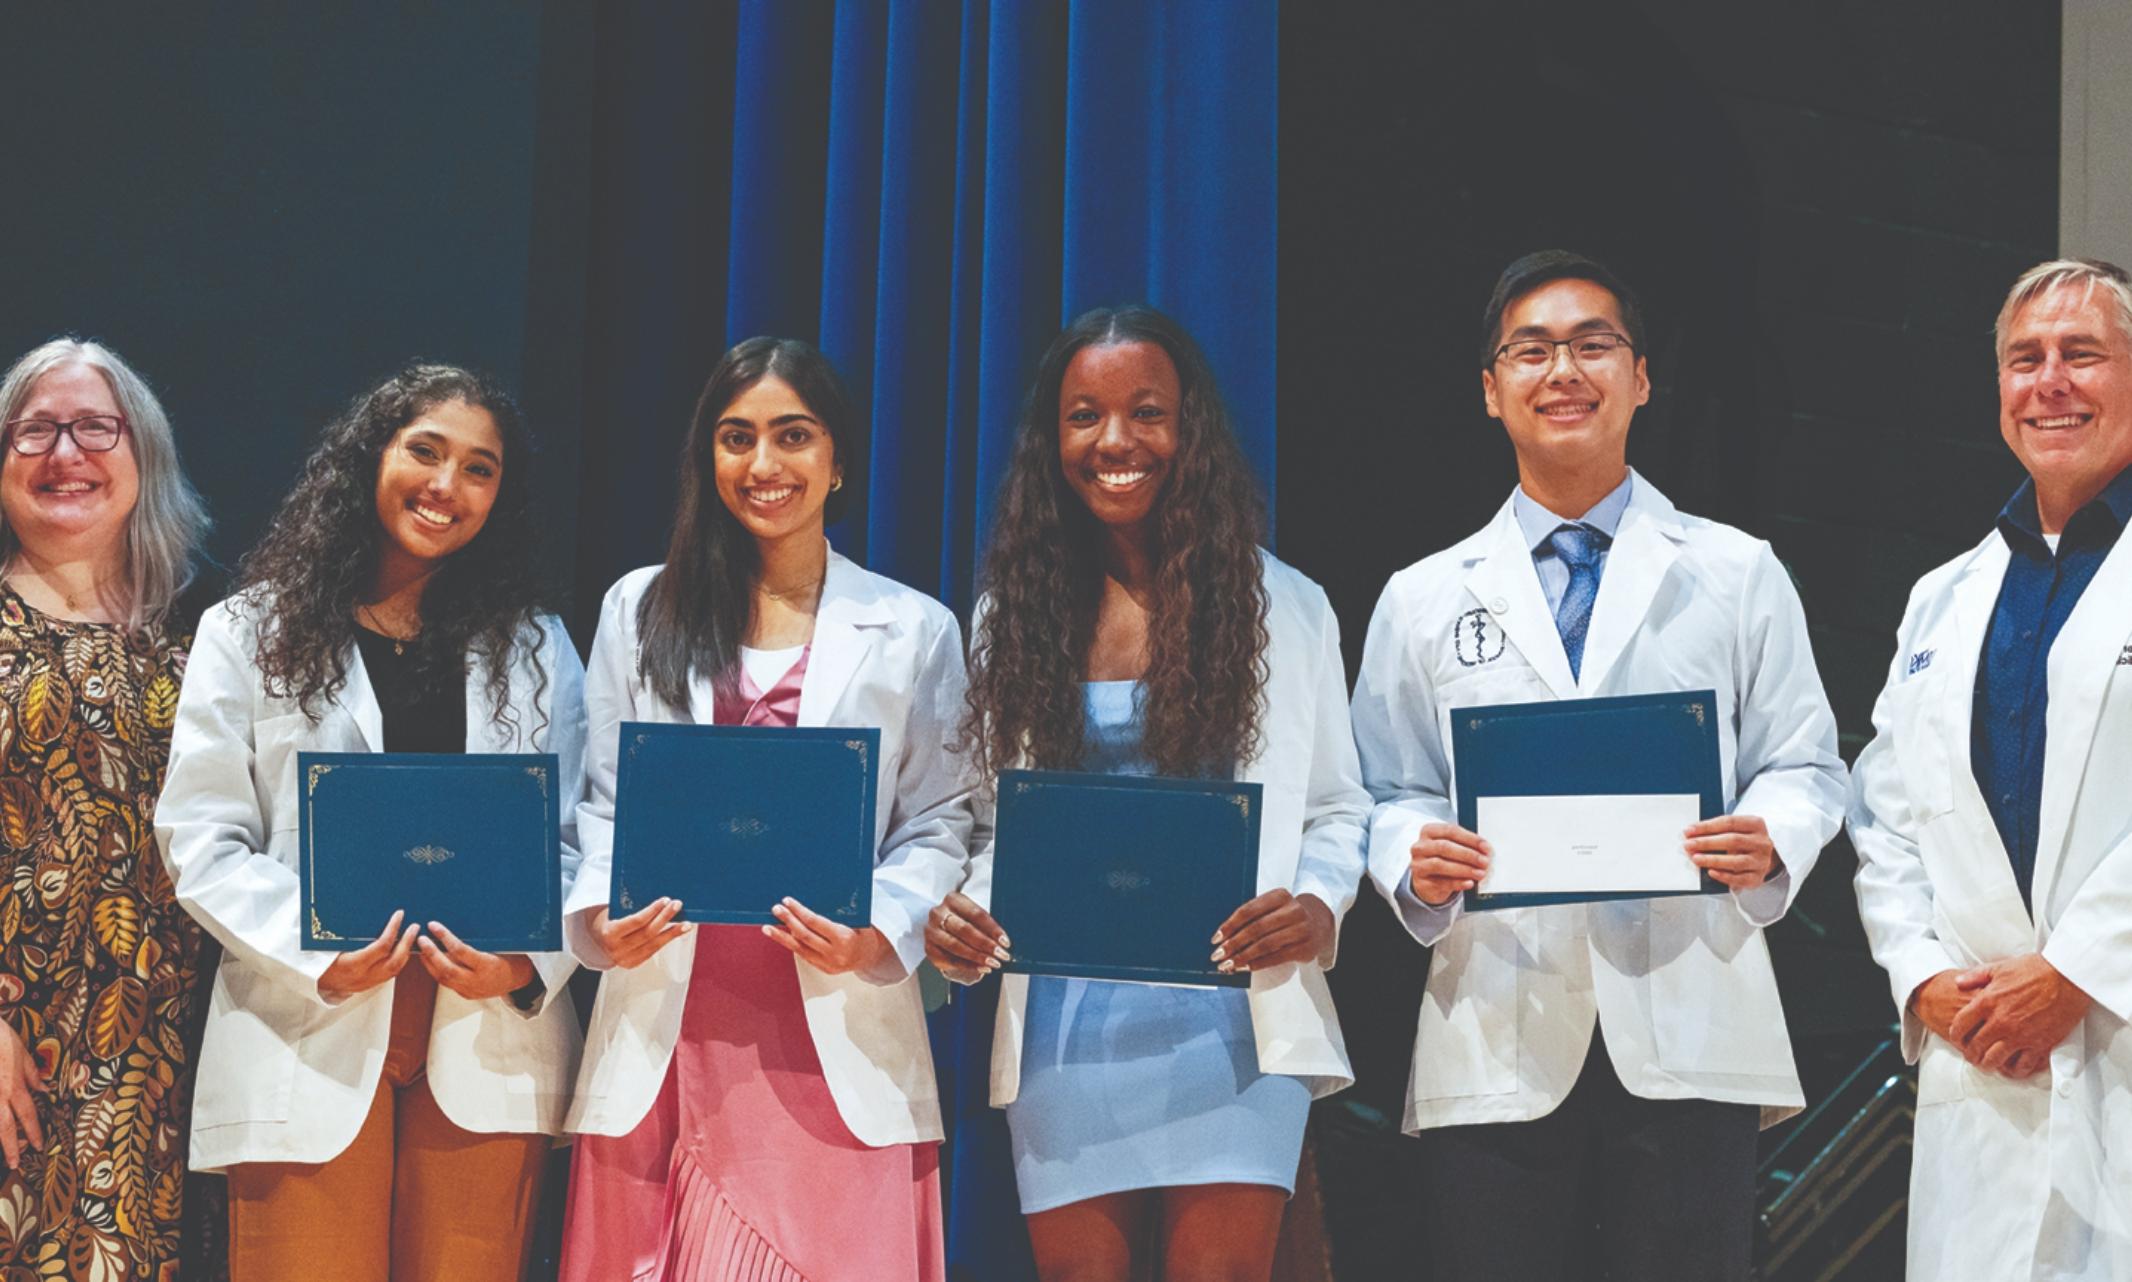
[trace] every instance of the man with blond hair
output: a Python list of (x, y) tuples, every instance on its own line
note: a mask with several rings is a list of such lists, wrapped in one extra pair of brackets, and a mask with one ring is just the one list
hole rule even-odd
[(2132, 513), (2132, 278), (2110, 263), (2067, 259), (2035, 266), (2015, 283), (1997, 319), (2000, 432), (2028, 474), (1981, 544), (1925, 576), (1913, 589), (1874, 721), (1876, 736), (1856, 762), (1850, 811), (1862, 919), (1901, 1013), (1903, 1052), (1920, 1067), (1908, 1243), (1912, 1278), (2132, 1279), (2132, 855), (2132, 540), (2122, 536)]

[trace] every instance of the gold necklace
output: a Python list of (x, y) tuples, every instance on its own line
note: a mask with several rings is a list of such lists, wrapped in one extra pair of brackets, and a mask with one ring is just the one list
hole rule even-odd
[(395, 657), (405, 656), (407, 643), (419, 639), (420, 633), (419, 629), (412, 634), (404, 637), (396, 635), (389, 629), (381, 624), (372, 606), (358, 603), (357, 608), (358, 621), (368, 626), (370, 630), (391, 640)]
[(823, 574), (810, 583), (781, 592), (775, 591), (763, 584), (758, 583), (758, 591), (770, 600), (782, 602), (789, 598), (796, 597), (805, 592), (818, 591), (826, 581), (826, 565)]

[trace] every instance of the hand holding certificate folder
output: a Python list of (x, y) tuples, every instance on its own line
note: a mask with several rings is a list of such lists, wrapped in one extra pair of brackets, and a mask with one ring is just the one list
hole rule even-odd
[(1683, 845), (1687, 829), (1722, 813), (1716, 694), (1706, 691), (1458, 708), (1450, 713), (1459, 825), (1484, 839), (1492, 851), (1485, 876), (1465, 895), (1468, 910), (1718, 892), (1725, 888), (1692, 861)]
[(1212, 936), (1238, 916), (1238, 905), (1254, 900), (1262, 797), (1258, 784), (1013, 769), (1000, 773), (991, 916), (1014, 934), (1007, 970), (1026, 973), (1198, 985), (1242, 986), (1250, 976), (1212, 959)]

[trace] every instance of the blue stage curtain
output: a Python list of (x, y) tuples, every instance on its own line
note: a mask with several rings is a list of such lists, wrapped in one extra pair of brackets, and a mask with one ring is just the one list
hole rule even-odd
[[(871, 419), (866, 484), (832, 541), (872, 569), (935, 594), (967, 617), (981, 542), (1034, 361), (1065, 320), (1091, 306), (1145, 300), (1177, 316), (1206, 347), (1248, 454), (1271, 491), (1275, 400), (1276, 0), (848, 0), (739, 0), (735, 3), (606, 6), (599, 16), (585, 465), (576, 619), (584, 626), (605, 586), (629, 568), (661, 559), (673, 489), (672, 459), (700, 383), (722, 347), (759, 332), (810, 338), (830, 355)], [(934, 1014), (936, 1050), (950, 1113), (949, 1226), (952, 1276), (995, 1282), (1029, 1275), (1000, 1116), (985, 1105), (994, 984), (985, 984)]]

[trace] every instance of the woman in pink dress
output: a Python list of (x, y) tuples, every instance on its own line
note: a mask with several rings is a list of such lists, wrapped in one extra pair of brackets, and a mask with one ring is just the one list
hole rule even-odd
[[(923, 594), (863, 570), (829, 549), (823, 529), (860, 477), (864, 431), (823, 354), (801, 341), (755, 338), (728, 351), (708, 380), (683, 450), (677, 520), (665, 564), (629, 573), (606, 594), (587, 676), (587, 797), (579, 811), (584, 861), (565, 909), (571, 949), (603, 976), (568, 1128), (583, 1135), (574, 1160), (561, 1275), (567, 1282), (842, 1282), (939, 1282), (945, 1276), (938, 1178), (939, 1111), (917, 982), (925, 915), (964, 875), (972, 782), (963, 759), (950, 750), (965, 686), (960, 632), (950, 612)], [(624, 721), (878, 727), (881, 736), (872, 925), (853, 931), (789, 899), (771, 907), (777, 926), (688, 926), (671, 898), (616, 919), (608, 914), (619, 724)]]

